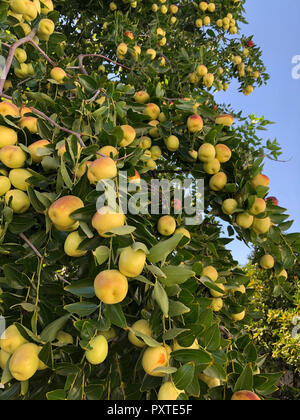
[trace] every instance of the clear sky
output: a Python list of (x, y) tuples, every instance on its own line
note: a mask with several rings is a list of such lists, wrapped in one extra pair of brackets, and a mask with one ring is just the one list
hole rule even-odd
[[(299, 55), (298, 63), (300, 63), (300, 1), (294, 0), (246, 0), (246, 18), (249, 24), (242, 27), (242, 33), (249, 35), (254, 35), (253, 41), (262, 48), (264, 61), (271, 78), (267, 86), (256, 89), (252, 95), (247, 97), (237, 91), (233, 86), (224, 94), (218, 94), (217, 100), (231, 104), (235, 110), (242, 110), (247, 115), (252, 113), (259, 117), (263, 115), (267, 119), (276, 123), (275, 125), (270, 125), (267, 133), (261, 132), (265, 137), (272, 140), (276, 137), (284, 152), (280, 160), (290, 160), (286, 163), (279, 163), (267, 160), (264, 173), (271, 178), (270, 195), (278, 198), (280, 206), (287, 208), (295, 223), (291, 231), (300, 232), (300, 79), (294, 80), (292, 76), (292, 69), (296, 66), (292, 62), (292, 58)], [(233, 249), (234, 257), (242, 263), (246, 263), (250, 250), (241, 243), (237, 241), (229, 246)]]

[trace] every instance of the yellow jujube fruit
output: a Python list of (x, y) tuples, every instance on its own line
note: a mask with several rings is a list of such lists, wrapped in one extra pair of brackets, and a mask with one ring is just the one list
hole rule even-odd
[(11, 355), (12, 354), (21, 346), (26, 343), (27, 343), (27, 340), (21, 335), (19, 331), (15, 325), (10, 325), (4, 332), (1, 336), (0, 341), (0, 348), (5, 352)]
[(202, 276), (208, 277), (210, 279), (214, 282), (216, 282), (218, 279), (219, 275), (217, 270), (212, 266), (206, 266), (203, 271)]
[(84, 238), (81, 237), (78, 231), (77, 231), (70, 233), (67, 238), (64, 245), (64, 250), (67, 255), (71, 257), (79, 257), (84, 256), (87, 252), (88, 251), (83, 251), (78, 249), (81, 243), (83, 242)]
[(158, 231), (161, 235), (166, 236), (170, 236), (175, 233), (176, 227), (176, 223), (175, 219), (171, 216), (164, 216), (160, 218), (158, 222)]
[(161, 346), (157, 346), (159, 347), (152, 347), (147, 349), (144, 353), (142, 360), (142, 364), (143, 368), (148, 375), (157, 377), (161, 377), (165, 376), (165, 373), (162, 373), (158, 371), (154, 372), (154, 370), (163, 367), (167, 367), (169, 362), (169, 356), (165, 347)]
[(39, 361), (38, 355), (40, 351), (39, 347), (34, 344), (28, 343), (23, 345), (16, 350), (12, 356), (10, 360), (9, 367), (11, 374), (15, 379), (22, 382), (30, 379), (36, 373), (39, 368), (40, 364), (40, 359)]
[(0, 196), (2, 196), (6, 194), (9, 191), (11, 187), (11, 183), (8, 177), (4, 176), (0, 176)]
[(13, 169), (17, 169), (23, 167), (25, 163), (26, 159), (26, 155), (24, 151), (18, 146), (14, 146), (12, 145), (10, 146), (5, 146), (0, 149), (0, 159), (3, 164), (7, 167)]
[(95, 293), (99, 300), (106, 304), (115, 304), (119, 303), (123, 301), (127, 295), (128, 289), (128, 281), (126, 277), (116, 270), (107, 270), (102, 272), (95, 278), (94, 285)]
[(173, 401), (177, 400), (178, 396), (185, 392), (182, 390), (180, 390), (176, 388), (173, 382), (165, 382), (160, 388), (160, 389), (158, 393), (158, 400), (167, 401)]
[(14, 169), (10, 171), (9, 175), (9, 179), (11, 183), (16, 189), (24, 191), (27, 191), (29, 184), (26, 182), (28, 178), (32, 177), (32, 175), (28, 170), (24, 169)]
[(12, 129), (5, 126), (0, 126), (0, 149), (4, 147), (5, 146), (11, 146), (16, 144), (18, 140), (17, 132)]
[(0, 367), (3, 371), (10, 357), (10, 354), (5, 352), (6, 351), (0, 350)]
[(135, 251), (132, 247), (128, 247), (123, 249), (120, 255), (119, 264), (119, 270), (123, 275), (127, 277), (132, 278), (139, 276), (142, 272), (144, 268), (146, 261), (146, 255), (144, 251), (140, 249)]
[(117, 213), (112, 209), (106, 206), (102, 208), (97, 211), (92, 220), (92, 225), (97, 231), (99, 235), (106, 238), (114, 235), (109, 233), (112, 229), (124, 226), (126, 219), (125, 215), (122, 213)]
[[(146, 336), (151, 337), (152, 335), (152, 329), (148, 321), (146, 320), (140, 320), (138, 321), (132, 325), (132, 328), (138, 332), (141, 333)], [(137, 337), (134, 333), (130, 331), (128, 335), (128, 340), (135, 346), (141, 348), (145, 347), (147, 345), (142, 340)]]
[(29, 199), (26, 193), (20, 190), (11, 190), (6, 193), (5, 197), (5, 201), (7, 205), (10, 205), (13, 210), (14, 213), (18, 214), (22, 214), (26, 212), (29, 208), (31, 204)]
[(267, 270), (270, 269), (274, 268), (275, 262), (273, 256), (269, 255), (265, 255), (261, 258), (260, 263), (260, 265), (262, 268)]
[(56, 336), (57, 341), (61, 344), (68, 345), (72, 345), (73, 343), (73, 339), (72, 335), (63, 331), (59, 331)]
[(64, 196), (53, 203), (48, 210), (48, 214), (52, 222), (58, 230), (68, 232), (76, 230), (78, 226), (78, 222), (77, 222), (69, 216), (78, 209), (85, 207), (81, 199), (75, 196)]

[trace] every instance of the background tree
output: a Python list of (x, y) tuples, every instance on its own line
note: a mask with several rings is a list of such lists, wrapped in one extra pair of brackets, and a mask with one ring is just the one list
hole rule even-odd
[[(1, 341), (2, 388), (0, 399), (187, 399), (254, 399), (271, 397), (281, 374), (262, 370), (264, 358), (259, 355), (245, 327), (253, 313), (247, 309), (253, 292), (247, 290), (249, 279), (226, 247), (236, 232), (239, 239), (255, 245), (262, 266), (280, 282), (286, 278), (284, 270), (294, 267), (299, 250), (299, 235), (285, 236), (292, 223), (274, 200), (265, 201), (270, 181), (262, 172), (265, 158), (277, 159), (281, 154), (277, 142), (264, 143), (257, 133), (270, 123), (264, 119), (246, 118), (223, 105), (216, 105), (213, 94), (217, 90), (226, 89), (233, 78), (239, 79), (241, 92), (247, 95), (268, 80), (259, 49), (250, 38), (239, 34), (239, 24), (244, 21), (243, 1), (228, 0), (211, 3), (153, 1), (81, 2), (12, 0), (0, 2), (1, 42), (2, 54), (7, 58), (0, 85), (3, 100), (0, 105), (1, 215), (1, 310), (9, 326)], [(182, 203), (174, 198), (169, 217), (113, 214), (106, 207), (97, 213), (96, 182), (109, 178), (118, 181), (119, 170), (126, 170), (130, 181), (138, 184), (141, 178), (150, 185), (153, 178), (205, 179), (205, 221), (199, 226), (185, 226), (185, 214), (176, 214)], [(222, 238), (220, 220), (227, 222), (229, 239)]]

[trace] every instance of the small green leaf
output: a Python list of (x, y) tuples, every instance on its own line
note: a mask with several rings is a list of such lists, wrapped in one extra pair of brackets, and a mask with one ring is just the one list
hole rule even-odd
[(102, 265), (104, 263), (108, 260), (110, 251), (108, 247), (104, 246), (99, 246), (93, 253), (97, 261), (98, 265)]
[(168, 317), (169, 311), (169, 302), (168, 297), (165, 290), (159, 281), (156, 281), (154, 288), (154, 296), (156, 301), (160, 307), (163, 313), (166, 317)]
[(73, 314), (73, 313), (83, 317), (88, 316), (95, 312), (98, 308), (98, 305), (92, 303), (86, 302), (79, 302), (73, 304), (67, 305), (63, 308), (67, 311)]
[(181, 390), (185, 390), (191, 383), (193, 380), (195, 372), (195, 366), (192, 364), (186, 364), (178, 369), (173, 378), (174, 379), (174, 383), (177, 389)]
[(63, 329), (65, 325), (68, 321), (70, 319), (70, 315), (66, 315), (56, 320), (50, 324), (42, 331), (41, 336), (41, 340), (45, 342), (51, 342), (55, 341), (58, 332)]

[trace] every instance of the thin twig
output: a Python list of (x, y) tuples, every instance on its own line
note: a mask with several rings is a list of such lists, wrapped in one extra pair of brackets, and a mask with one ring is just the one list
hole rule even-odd
[[(22, 233), (20, 233), (19, 236), (32, 250), (40, 259), (42, 259), (44, 258), (41, 254), (28, 238)], [(69, 285), (71, 284), (71, 283), (64, 279), (61, 275), (56, 272), (57, 277), (63, 282)], [(48, 265), (47, 263), (44, 264)]]
[(41, 56), (42, 54), (46, 60), (54, 67), (56, 67), (56, 65), (48, 55), (33, 41), (33, 39), (28, 42), (36, 49), (36, 50), (40, 52)]
[(78, 57), (79, 66), (78, 68), (86, 75), (88, 74), (84, 67), (84, 66), (83, 62), (85, 58), (92, 57), (97, 58), (101, 58), (113, 64), (131, 71), (133, 71), (133, 69), (126, 66), (120, 63), (110, 59), (107, 57), (100, 54), (80, 54)]
[(93, 97), (85, 101), (86, 103), (90, 103), (94, 102), (102, 91), (101, 87), (100, 89), (98, 89), (94, 95), (93, 96)]

